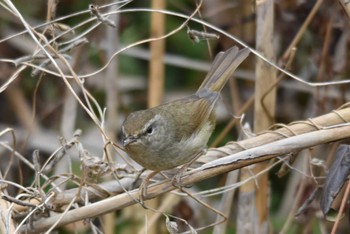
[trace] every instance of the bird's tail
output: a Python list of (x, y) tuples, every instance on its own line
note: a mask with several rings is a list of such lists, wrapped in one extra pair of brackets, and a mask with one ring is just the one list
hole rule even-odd
[(231, 77), (238, 66), (246, 59), (250, 52), (249, 48), (245, 48), (240, 50), (235, 46), (226, 51), (218, 53), (214, 60), (210, 69), (205, 79), (197, 91), (197, 94), (203, 92), (220, 92), (227, 82), (230, 77)]

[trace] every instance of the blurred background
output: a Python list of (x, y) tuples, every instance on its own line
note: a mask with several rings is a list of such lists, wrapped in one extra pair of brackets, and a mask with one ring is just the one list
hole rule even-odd
[[(241, 42), (253, 49), (270, 61), (304, 80), (300, 82), (277, 70), (252, 53), (241, 65), (223, 91), (217, 109), (218, 123), (208, 146), (216, 147), (245, 138), (240, 122), (249, 123), (251, 134), (265, 131), (275, 123), (285, 124), (326, 114), (349, 101), (348, 84), (313, 87), (305, 82), (329, 82), (349, 79), (349, 10), (346, 1), (296, 0), (252, 1), (237, 0), (195, 1), (190, 0), (118, 1), (71, 1), (63, 0), (33, 1), (13, 0), (1, 2), (0, 11), (0, 128), (1, 183), (7, 186), (1, 193), (15, 199), (29, 202), (29, 197), (47, 197), (57, 186), (62, 191), (116, 179), (109, 173), (120, 170), (130, 172), (124, 165), (138, 167), (116, 145), (120, 144), (120, 126), (129, 113), (194, 93), (203, 80), (216, 54), (235, 45), (243, 49)], [(231, 189), (228, 220), (221, 230), (217, 224), (199, 233), (268, 233), (328, 233), (333, 226), (333, 222), (325, 221), (316, 198), (296, 217), (295, 213), (322, 183), (337, 146), (331, 143), (300, 152), (289, 173), (281, 178), (275, 175), (281, 166), (273, 167), (268, 162), (256, 171), (250, 168), (233, 176), (238, 186)], [(57, 229), (55, 233), (141, 233), (146, 230), (145, 217), (152, 218), (156, 212), (146, 211), (140, 206), (132, 206), (93, 220), (77, 222)], [(167, 213), (185, 219), (194, 227), (204, 227), (213, 223), (218, 215), (187, 197), (168, 198), (168, 193), (147, 204), (156, 209), (163, 204)], [(26, 217), (36, 221), (53, 215), (48, 207), (40, 214), (30, 214), (32, 207), (11, 212), (14, 227)], [(224, 174), (196, 184), (191, 189), (194, 193), (226, 185), (228, 176)], [(148, 228), (148, 233), (167, 233), (164, 217), (158, 217)], [(219, 195), (200, 198), (217, 209), (226, 192)], [(259, 184), (254, 175), (265, 169), (266, 183)], [(337, 233), (346, 233), (348, 222), (342, 219)], [(254, 199), (263, 196), (265, 208), (257, 208)], [(178, 221), (179, 231), (189, 230), (187, 226)], [(254, 178), (248, 183), (238, 183), (246, 177)], [(68, 204), (64, 205), (53, 213), (62, 213)], [(37, 178), (38, 171), (48, 178)], [(226, 126), (232, 119), (236, 119), (230, 128)], [(243, 212), (242, 205), (251, 208)], [(46, 55), (51, 54), (56, 64)], [(40, 48), (39, 44), (45, 47), (46, 53)], [(83, 205), (77, 203), (72, 209)]]

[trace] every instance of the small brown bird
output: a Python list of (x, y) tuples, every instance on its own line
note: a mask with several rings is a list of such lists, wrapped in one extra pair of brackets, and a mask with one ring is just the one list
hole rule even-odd
[(163, 170), (171, 169), (191, 161), (207, 147), (207, 143), (215, 127), (215, 115), (214, 106), (218, 99), (222, 89), (237, 68), (246, 58), (250, 54), (247, 48), (240, 50), (235, 46), (226, 51), (219, 53), (214, 60), (210, 70), (205, 79), (195, 94), (184, 98), (166, 103), (156, 107), (131, 113), (122, 124), (123, 144), (126, 151), (130, 157), (145, 168), (159, 172)]

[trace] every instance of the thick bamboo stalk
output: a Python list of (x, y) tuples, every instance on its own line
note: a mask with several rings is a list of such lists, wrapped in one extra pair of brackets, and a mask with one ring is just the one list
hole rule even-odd
[[(149, 79), (148, 106), (153, 107), (159, 105), (162, 101), (163, 96), (164, 92), (164, 55), (165, 39), (150, 41), (150, 62), (149, 69), (150, 67)], [(154, 12), (152, 12), (151, 17), (151, 38), (160, 37), (164, 35), (165, 27), (165, 14)], [(165, 0), (152, 0), (152, 9), (165, 9)]]
[[(254, 181), (244, 184), (240, 189), (238, 204), (246, 204), (238, 209), (237, 224), (237, 233), (268, 233), (269, 215), (269, 185), (268, 174), (265, 173)], [(276, 103), (276, 88), (271, 87), (276, 83), (276, 70), (272, 67), (268, 65), (262, 60), (258, 59), (256, 64), (255, 83), (254, 119), (254, 131), (257, 132), (268, 129), (274, 122)], [(256, 0), (256, 50), (263, 55), (270, 61), (275, 62), (275, 51), (273, 42), (274, 34), (274, 0)], [(243, 181), (250, 177), (252, 173), (257, 174), (265, 170), (268, 165), (267, 161), (262, 163), (257, 164), (252, 168), (243, 168), (241, 171), (241, 180)], [(252, 225), (245, 225), (250, 222)]]

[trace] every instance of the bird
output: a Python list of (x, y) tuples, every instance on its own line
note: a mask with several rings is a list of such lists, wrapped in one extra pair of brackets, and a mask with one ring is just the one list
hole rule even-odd
[(157, 172), (172, 169), (190, 162), (197, 158), (207, 147), (208, 141), (215, 127), (216, 120), (215, 113), (215, 105), (219, 99), (221, 91), (227, 82), (232, 76), (236, 69), (248, 56), (251, 51), (247, 48), (239, 49), (235, 45), (229, 49), (223, 52), (219, 52), (212, 63), (211, 67), (203, 82), (195, 93), (189, 96), (162, 104), (158, 106), (151, 108), (134, 112), (128, 115), (121, 127), (122, 133), (122, 143), (126, 152), (132, 159), (145, 168)]

